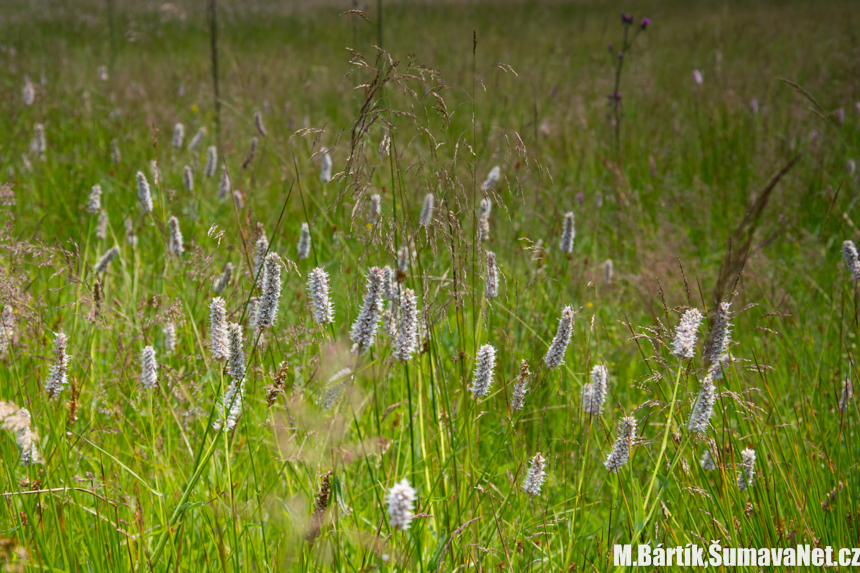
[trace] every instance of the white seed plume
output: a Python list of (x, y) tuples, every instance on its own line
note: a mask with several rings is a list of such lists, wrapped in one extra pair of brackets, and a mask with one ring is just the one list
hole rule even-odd
[(428, 193), (425, 198), (419, 220), (419, 226), (429, 226), (432, 222), (434, 207), (435, 198), (433, 193)]
[(103, 240), (107, 239), (108, 231), (108, 215), (106, 209), (102, 209), (99, 214), (96, 227), (96, 235), (97, 239)]
[(140, 170), (136, 174), (138, 196), (144, 213), (150, 213), (153, 209), (153, 203), (149, 184), (144, 174)]
[(545, 463), (545, 459), (539, 451), (532, 459), (529, 468), (522, 485), (522, 490), (531, 496), (540, 495), (541, 488), (546, 478)]
[[(843, 380), (840, 397), (839, 406), (840, 413), (844, 415), (848, 410), (849, 405), (854, 396), (853, 385), (850, 379)], [(5, 312), (5, 306), (4, 308), (4, 314)]]
[(741, 470), (739, 470), (737, 480), (739, 490), (744, 491), (753, 485), (755, 477), (755, 472), (756, 452), (752, 449), (748, 448), (741, 451)]
[(227, 375), (235, 382), (241, 382), (245, 376), (245, 357), (243, 347), (243, 334), (241, 325), (234, 323), (229, 323), (227, 328), (228, 344)]
[(45, 384), (45, 389), (49, 398), (56, 399), (65, 387), (67, 383), (67, 378), (68, 368), (71, 357), (67, 352), (67, 338), (63, 331), (56, 334), (54, 350), (55, 360), (49, 371), (48, 378)]
[(557, 332), (543, 360), (548, 368), (552, 370), (558, 368), (563, 362), (564, 355), (572, 337), (573, 331), (575, 312), (572, 306), (568, 305), (562, 311)]
[(222, 273), (215, 283), (213, 289), (219, 295), (229, 284), (232, 276), (233, 268), (233, 264), (229, 262), (225, 264), (224, 269)]
[(370, 198), (368, 218), (371, 225), (377, 223), (381, 214), (381, 198), (380, 194), (372, 194)]
[(86, 208), (87, 213), (94, 215), (99, 213), (101, 209), (101, 198), (102, 190), (99, 184), (94, 184), (88, 197), (88, 201)]
[(260, 136), (267, 137), (267, 132), (264, 125), (263, 120), (262, 114), (259, 110), (254, 113), (254, 120), (255, 126)]
[(313, 306), (313, 319), (314, 323), (324, 325), (329, 324), (334, 322), (333, 313), (333, 304), (331, 301), (329, 291), (329, 274), (323, 269), (319, 267), (310, 271), (308, 283), (309, 297)]
[(398, 263), (398, 269), (405, 273), (408, 271), (409, 265), (409, 247), (405, 245), (399, 248), (397, 253)]
[(194, 187), (193, 174), (189, 165), (185, 165), (183, 169), (183, 185), (187, 191), (193, 191)]
[(352, 355), (363, 355), (374, 343), (382, 308), (382, 298), (384, 274), (381, 268), (373, 267), (368, 271), (364, 299), (362, 308), (353, 325), (350, 337), (354, 344), (352, 351)]
[(520, 371), (514, 387), (511, 406), (513, 410), (522, 410), (524, 405), (524, 399), (528, 389), (528, 382), (531, 374), (527, 360), (523, 359), (521, 363)]
[(562, 235), (560, 242), (560, 250), (565, 253), (572, 253), (574, 245), (575, 233), (574, 215), (573, 212), (567, 212), (565, 217)]
[(185, 132), (184, 125), (181, 123), (176, 123), (174, 127), (172, 141), (172, 146), (175, 148), (181, 148), (183, 144)]
[(352, 372), (350, 368), (344, 368), (337, 373), (328, 380), (325, 390), (318, 400), (318, 404), (323, 410), (327, 411), (332, 409), (340, 397), (346, 387), (347, 383), (350, 379), (349, 376)]
[(216, 146), (209, 146), (207, 150), (206, 163), (205, 162), (204, 175), (207, 177), (213, 177), (216, 171), (218, 162), (218, 155)]
[(141, 367), (140, 382), (141, 386), (145, 391), (156, 387), (158, 377), (156, 355), (155, 349), (151, 346), (146, 346), (143, 350), (141, 356)]
[(692, 411), (690, 420), (688, 424), (688, 430), (691, 432), (705, 435), (708, 429), (709, 421), (713, 413), (714, 406), (716, 402), (716, 389), (714, 384), (715, 372), (721, 370), (719, 362), (711, 365), (706, 375), (702, 381), (698, 395)]
[(613, 447), (604, 464), (605, 468), (610, 472), (618, 473), (616, 472), (627, 463), (635, 438), (637, 421), (633, 416), (622, 418), (619, 431), (618, 437)]
[(614, 272), (614, 265), (612, 259), (607, 259), (604, 264), (605, 279), (605, 283), (608, 284), (612, 283)]
[(260, 288), (263, 283), (263, 272), (262, 274), (263, 263), (268, 250), (269, 244), (265, 234), (261, 234), (255, 244), (255, 258), (253, 268), (254, 280), (256, 281), (256, 285)]
[(129, 244), (134, 248), (138, 245), (138, 238), (134, 231), (134, 226), (132, 221), (129, 217), (124, 220), (124, 224), (126, 231), (126, 237)]
[(498, 295), (498, 291), (499, 275), (495, 253), (488, 251), (486, 253), (486, 266), (485, 289), (485, 296), (489, 299), (496, 298)]
[(188, 145), (188, 150), (195, 151), (200, 145), (207, 132), (204, 127), (200, 127)]
[(698, 309), (693, 308), (685, 312), (676, 330), (676, 335), (673, 344), (673, 349), (672, 354), (682, 359), (689, 359), (694, 356), (698, 330), (703, 317)]
[(714, 374), (713, 378), (718, 379), (722, 378), (723, 372), (719, 366), (726, 363), (729, 359), (729, 346), (731, 342), (731, 324), (730, 303), (726, 302), (721, 302), (715, 313), (708, 340), (708, 343), (703, 353), (703, 358), (707, 364), (716, 364), (718, 367)]
[(608, 368), (604, 365), (595, 365), (591, 372), (591, 382), (584, 385), (582, 395), (582, 403), (584, 411), (594, 416), (600, 416), (607, 393), (609, 384), (609, 375)]
[(327, 148), (323, 147), (320, 152), (322, 156), (321, 162), (320, 179), (323, 182), (328, 182), (331, 180), (333, 163), (330, 155)]
[(477, 398), (485, 397), (488, 393), (491, 385), (495, 363), (495, 359), (496, 349), (490, 344), (484, 344), (478, 351), (474, 373), (473, 386), (471, 390), (474, 396)]
[(34, 127), (33, 151), (38, 155), (40, 159), (44, 160), (47, 147), (45, 135), (45, 129), (43, 124), (37, 123)]
[(96, 263), (93, 270), (97, 273), (102, 273), (106, 271), (111, 261), (119, 254), (119, 250), (117, 246), (113, 246), (100, 257)]
[(401, 482), (395, 484), (388, 493), (386, 500), (388, 516), (391, 527), (395, 529), (404, 530), (408, 529), (413, 518), (413, 510), (416, 497), (416, 492), (410, 485), (407, 479), (404, 478)]
[(183, 238), (179, 225), (179, 221), (175, 216), (171, 216), (168, 222), (169, 235), (168, 240), (168, 249), (170, 254), (178, 257), (182, 255), (184, 251)]
[(226, 164), (222, 168), (222, 173), (219, 185), (218, 196), (218, 201), (223, 201), (227, 196), (231, 195), (231, 182), (229, 176), (228, 170)]
[(265, 329), (273, 326), (277, 315), (278, 306), (281, 295), (281, 275), (280, 256), (276, 253), (269, 253), (265, 259), (263, 267), (263, 279), (262, 294), (257, 311), (256, 326), (261, 329)]
[(394, 358), (400, 362), (404, 363), (411, 359), (417, 347), (418, 335), (418, 320), (417, 301), (413, 289), (405, 289), (401, 294), (399, 309), (400, 313), (397, 335), (395, 343)]
[(490, 171), (486, 179), (483, 183), (481, 187), (482, 191), (487, 191), (495, 187), (498, 183), (500, 179), (501, 175), (501, 171), (499, 166), (494, 166)]
[(36, 90), (34, 85), (28, 76), (25, 75), (24, 80), (24, 85), (22, 91), (22, 96), (24, 104), (28, 106), (32, 105), (35, 101), (36, 94)]
[(210, 304), (209, 346), (212, 353), (212, 359), (216, 361), (224, 361), (229, 357), (228, 345), (227, 322), (226, 308), (224, 300), (220, 297), (215, 297)]
[(310, 253), (310, 245), (311, 239), (308, 222), (303, 222), (301, 226), (301, 232), (297, 247), (298, 253), (298, 259), (301, 260), (307, 259)]
[(150, 162), (151, 173), (153, 178), (153, 184), (158, 186), (161, 179), (160, 168), (159, 170), (158, 164), (156, 159), (152, 159)]
[(852, 274), (853, 278), (858, 281), (860, 281), (860, 260), (858, 260), (858, 252), (853, 242), (849, 240), (843, 241), (843, 249), (842, 247), (844, 261), (846, 266)]
[(175, 323), (172, 321), (168, 321), (165, 325), (163, 329), (165, 349), (166, 353), (170, 355), (174, 353), (176, 348), (177, 339)]

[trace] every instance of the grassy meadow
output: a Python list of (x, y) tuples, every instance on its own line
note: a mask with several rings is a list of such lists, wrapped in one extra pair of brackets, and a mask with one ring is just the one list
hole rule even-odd
[[(851, 2), (554, 2), (363, 2), (11, 0), (0, 5), (0, 494), (0, 568), (5, 571), (143, 572), (360, 571), (600, 571), (612, 569), (615, 543), (749, 547), (860, 547), (856, 382), (860, 292), (842, 243), (860, 239), (860, 102), (860, 15)], [(320, 324), (309, 278), (316, 267), (328, 272), (333, 321)], [(407, 530), (392, 511), (389, 492), (406, 479), (417, 496)], [(223, 298), (231, 357), (214, 351), (213, 298)], [(730, 303), (731, 341), (716, 362), (711, 355), (721, 302)], [(691, 308), (702, 313), (688, 357), (678, 352), (676, 329)], [(596, 366), (609, 372), (605, 401), (587, 413)], [(709, 382), (714, 410), (698, 433), (689, 424)], [(147, 179), (153, 209), (140, 199), (139, 171)], [(394, 280), (373, 284), (374, 269), (387, 266)], [(570, 212), (575, 230), (570, 253), (563, 239)], [(621, 419), (635, 419), (635, 436), (623, 439)], [(543, 358), (560, 349), (564, 361), (554, 369)], [(569, 346), (553, 338), (571, 324)], [(536, 457), (547, 475), (535, 486)], [(382, 285), (382, 302), (365, 295)], [(488, 375), (486, 344), (495, 352)]]

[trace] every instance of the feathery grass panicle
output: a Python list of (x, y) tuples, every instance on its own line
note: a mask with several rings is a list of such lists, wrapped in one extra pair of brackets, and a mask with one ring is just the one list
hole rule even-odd
[[(718, 366), (727, 362), (729, 358), (729, 347), (731, 343), (731, 322), (730, 303), (721, 301), (714, 315), (714, 318), (703, 355), (706, 364), (716, 364)], [(718, 368), (714, 373), (713, 379), (718, 379), (722, 378), (722, 369)]]
[(207, 177), (213, 177), (217, 169), (218, 160), (218, 156), (217, 147), (213, 145), (208, 147), (207, 151), (206, 160), (204, 171), (204, 175)]
[(560, 250), (565, 253), (569, 254), (573, 252), (575, 233), (574, 213), (572, 211), (566, 213), (564, 217), (563, 231), (560, 242)]
[(153, 203), (150, 190), (150, 187), (145, 175), (139, 170), (136, 174), (138, 196), (144, 213), (151, 213), (153, 209)]
[(219, 201), (222, 201), (231, 194), (231, 183), (228, 171), (227, 165), (226, 164), (222, 166), (222, 173), (219, 185), (218, 192), (217, 196)]
[(488, 251), (486, 253), (486, 266), (485, 289), (485, 297), (489, 299), (496, 298), (498, 295), (498, 286), (499, 280), (496, 256), (494, 252)]
[(755, 478), (755, 473), (756, 453), (754, 449), (746, 448), (741, 453), (741, 468), (738, 472), (737, 483), (740, 491), (744, 491), (753, 486)]
[(382, 298), (384, 273), (379, 267), (372, 267), (368, 272), (364, 299), (362, 308), (353, 325), (350, 337), (354, 344), (352, 350), (352, 355), (364, 355), (374, 342), (382, 309)]
[(273, 326), (277, 316), (278, 305), (280, 300), (282, 287), (281, 282), (281, 268), (280, 264), (281, 260), (277, 253), (269, 253), (264, 260), (262, 295), (258, 306), (256, 318), (256, 326), (261, 329), (265, 329)]
[(153, 389), (157, 386), (158, 370), (155, 349), (150, 345), (144, 347), (141, 356), (141, 364), (140, 385), (145, 390), (149, 390)]
[(434, 208), (435, 197), (433, 193), (426, 193), (419, 220), (419, 225), (427, 227), (432, 223)]
[(334, 322), (333, 313), (333, 304), (330, 298), (329, 287), (329, 275), (323, 268), (317, 267), (309, 272), (308, 286), (309, 294), (309, 298), (313, 307), (313, 322), (322, 325), (326, 325)]
[(511, 406), (512, 410), (522, 410), (524, 406), (524, 399), (528, 389), (528, 381), (531, 374), (527, 360), (523, 359), (521, 363), (520, 369), (514, 388), (512, 395)]
[(241, 382), (245, 376), (245, 356), (243, 346), (243, 333), (241, 325), (230, 322), (227, 327), (228, 350), (227, 367), (227, 375), (235, 382)]
[(394, 529), (406, 531), (410, 526), (413, 516), (413, 510), (416, 497), (416, 492), (410, 485), (407, 479), (404, 478), (401, 482), (395, 484), (388, 493), (386, 500), (387, 510), (389, 518), (389, 524)]
[(492, 167), (486, 179), (481, 186), (481, 191), (488, 191), (496, 187), (500, 179), (501, 175), (501, 170), (499, 165)]
[(86, 212), (89, 214), (94, 215), (99, 213), (101, 209), (101, 200), (102, 190), (100, 184), (94, 184), (88, 198), (88, 202), (86, 206)]
[(207, 132), (205, 127), (200, 127), (194, 136), (189, 143), (188, 150), (192, 151), (196, 151), (201, 144)]
[(698, 396), (693, 408), (688, 426), (688, 431), (704, 435), (707, 433), (709, 421), (713, 413), (714, 406), (716, 402), (716, 395), (714, 381), (716, 378), (716, 372), (721, 370), (720, 362), (711, 365), (701, 384)]
[(389, 155), (390, 149), (391, 138), (390, 137), (390, 130), (386, 129), (378, 147), (378, 157), (380, 161)]
[(175, 323), (172, 321), (168, 321), (163, 328), (165, 350), (166, 354), (171, 355), (175, 353), (177, 341), (177, 337)]
[(536, 496), (540, 495), (541, 489), (543, 484), (546, 479), (545, 459), (539, 451), (532, 459), (529, 468), (522, 484), (522, 488), (524, 492), (531, 496)]
[(183, 123), (176, 123), (174, 127), (172, 139), (172, 146), (175, 148), (181, 148), (183, 144), (185, 131)]
[(267, 389), (266, 401), (268, 406), (272, 407), (279, 396), (283, 391), (285, 387), (287, 377), (289, 373), (289, 363), (283, 360), (278, 366), (271, 385)]
[(267, 132), (264, 125), (263, 120), (262, 114), (259, 110), (254, 112), (254, 123), (256, 128), (259, 135), (263, 137), (267, 136)]
[(227, 262), (222, 273), (217, 280), (215, 280), (213, 287), (214, 292), (217, 294), (221, 294), (230, 283), (232, 277), (233, 267), (232, 263)]
[(593, 367), (591, 373), (591, 382), (584, 385), (582, 393), (582, 405), (585, 412), (595, 416), (600, 416), (606, 397), (609, 384), (609, 372), (606, 366), (601, 364)]
[(571, 339), (573, 332), (575, 313), (572, 306), (568, 305), (563, 308), (559, 322), (557, 332), (543, 359), (547, 367), (551, 370), (558, 368), (563, 362), (564, 356)]
[(253, 265), (253, 275), (252, 279), (256, 281), (257, 287), (261, 288), (263, 283), (263, 264), (269, 248), (269, 243), (265, 234), (263, 232), (257, 240), (255, 244), (255, 257)]
[(325, 147), (320, 149), (321, 159), (320, 180), (325, 183), (331, 181), (333, 164), (331, 156), (327, 148)]
[(56, 334), (54, 348), (55, 359), (49, 371), (48, 377), (45, 383), (45, 391), (50, 399), (56, 399), (65, 388), (67, 384), (67, 377), (69, 365), (71, 357), (67, 352), (67, 347), (68, 339), (62, 330)]
[(169, 236), (168, 239), (168, 250), (171, 255), (179, 257), (184, 253), (183, 236), (179, 227), (179, 221), (175, 216), (171, 216), (168, 221)]
[(370, 202), (369, 204), (368, 217), (369, 222), (372, 226), (378, 222), (381, 215), (382, 206), (381, 203), (381, 194), (372, 194), (370, 197)]
[(691, 359), (695, 354), (695, 349), (699, 327), (703, 318), (702, 313), (697, 309), (693, 308), (686, 311), (681, 320), (676, 330), (676, 335), (673, 344), (672, 354), (682, 359)]
[(621, 420), (618, 437), (613, 447), (604, 464), (607, 471), (615, 473), (628, 462), (630, 453), (635, 440), (637, 420), (631, 416), (629, 417), (623, 417)]
[(849, 377), (843, 381), (840, 395), (839, 408), (840, 413), (844, 416), (848, 412), (848, 408), (854, 396), (853, 385)]
[(119, 250), (117, 246), (113, 246), (100, 257), (96, 263), (94, 267), (94, 272), (98, 273), (102, 273), (106, 271), (111, 261), (119, 254)]
[(160, 184), (161, 179), (161, 175), (157, 160), (153, 158), (150, 162), (150, 166), (151, 172), (153, 179), (153, 184), (157, 186)]
[(324, 522), (324, 515), (330, 499), (332, 471), (328, 471), (321, 476), (321, 484), (315, 498), (314, 506), (308, 530), (306, 534), (306, 541), (312, 547), (318, 537)]
[(308, 222), (303, 222), (301, 225), (301, 229), (300, 236), (297, 247), (299, 261), (307, 259), (310, 253), (310, 247), (311, 239)]
[(408, 245), (403, 245), (398, 250), (397, 254), (398, 264), (398, 268), (401, 272), (405, 273), (409, 270), (410, 254), (410, 250)]
[(135, 232), (133, 223), (130, 217), (124, 220), (125, 232), (127, 241), (132, 248), (137, 247), (138, 243), (138, 238)]
[(860, 281), (860, 260), (858, 260), (858, 252), (853, 241), (847, 240), (843, 242), (843, 249), (842, 247), (844, 261), (846, 266), (856, 281)]
[(226, 308), (224, 300), (220, 297), (215, 297), (210, 304), (209, 346), (212, 353), (212, 359), (216, 361), (226, 361), (229, 355), (228, 345), (227, 322)]
[(417, 300), (413, 289), (404, 289), (402, 293), (399, 307), (400, 315), (398, 323), (397, 335), (395, 343), (395, 349), (393, 353), (394, 358), (402, 363), (404, 363), (411, 359), (417, 347), (418, 335), (418, 321)]
[(185, 165), (183, 169), (183, 185), (185, 189), (189, 191), (193, 191), (194, 189), (193, 173), (191, 168), (189, 165)]
[(352, 370), (349, 368), (344, 368), (329, 379), (324, 390), (317, 403), (322, 410), (327, 411), (332, 409), (342, 394), (347, 384), (351, 379)]
[(100, 213), (97, 221), (96, 230), (96, 238), (100, 240), (106, 240), (108, 235), (108, 214), (106, 209), (102, 209)]
[(248, 152), (245, 159), (241, 165), (241, 169), (245, 170), (249, 167), (255, 156), (258, 145), (258, 139), (256, 136), (251, 139)]
[(489, 392), (492, 381), (496, 355), (496, 349), (490, 344), (485, 344), (480, 347), (477, 355), (474, 373), (473, 384), (471, 391), (476, 398), (481, 398), (486, 396)]

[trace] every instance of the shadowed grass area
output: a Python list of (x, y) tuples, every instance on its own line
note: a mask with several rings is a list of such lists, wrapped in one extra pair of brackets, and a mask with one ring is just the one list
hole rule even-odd
[[(354, 7), (350, 2), (303, 5), (218, 2), (219, 132), (213, 99), (209, 20), (204, 3), (67, 2), (11, 3), (0, 8), (0, 170), (2, 181), (0, 368), (0, 495), (0, 563), (30, 571), (302, 571), (607, 570), (615, 543), (744, 547), (858, 547), (857, 405), (851, 393), (859, 331), (857, 285), (842, 258), (842, 241), (856, 239), (858, 108), (856, 10), (849, 2), (631, 3), (631, 35), (645, 16), (652, 22), (624, 55), (618, 147), (609, 103), (624, 29), (615, 5), (603, 3), (397, 3)], [(212, 354), (211, 304), (218, 295), (243, 335), (227, 363)], [(731, 302), (731, 342), (719, 368), (703, 358), (720, 301)], [(388, 491), (405, 478), (416, 493), (415, 515), (406, 531), (392, 528)], [(316, 325), (308, 273), (319, 266), (329, 274), (334, 321)], [(673, 355), (680, 317), (692, 307), (704, 314), (691, 360)], [(544, 361), (567, 305), (576, 313), (562, 365), (550, 371)], [(487, 395), (473, 395), (479, 348), (490, 343), (496, 354)], [(706, 434), (689, 431), (692, 413), (709, 381), (716, 385)], [(582, 409), (598, 364), (610, 375), (599, 416)], [(147, 345), (156, 349), (158, 386), (150, 391), (141, 386), (141, 354)], [(257, 273), (267, 252), (280, 256), (280, 289), (265, 290), (275, 271)], [(61, 329), (68, 338), (68, 368), (56, 369), (54, 339)], [(486, 296), (487, 253), (498, 261), (498, 297)], [(267, 298), (277, 300), (274, 324), (260, 331), (257, 311)], [(512, 407), (523, 359), (530, 365), (522, 410)], [(414, 290), (418, 311), (413, 321), (397, 313), (405, 289)], [(352, 352), (360, 321), (379, 325), (371, 342)], [(576, 221), (572, 253), (560, 248), (565, 214)], [(142, 211), (137, 172), (148, 178), (154, 210)], [(636, 419), (635, 438), (617, 443), (622, 416)], [(371, 268), (387, 266), (395, 279), (369, 288)], [(541, 453), (546, 482), (522, 487)], [(66, 388), (53, 400), (45, 389), (66, 370)], [(93, 266), (115, 244), (120, 252), (101, 274)], [(435, 197), (429, 225), (418, 225), (427, 193)], [(309, 225), (311, 250), (300, 258), (301, 223)], [(629, 459), (615, 474), (604, 467), (609, 454)], [(218, 168), (206, 175), (208, 147), (217, 148)], [(326, 152), (334, 163), (330, 182), (319, 175)], [(746, 449), (755, 451), (754, 477), (741, 461)], [(86, 209), (94, 184), (101, 185), (100, 205)], [(228, 262), (234, 267), (224, 290), (215, 287)], [(171, 145), (176, 122), (185, 126), (182, 145)], [(171, 240), (167, 220), (174, 215), (182, 235)]]

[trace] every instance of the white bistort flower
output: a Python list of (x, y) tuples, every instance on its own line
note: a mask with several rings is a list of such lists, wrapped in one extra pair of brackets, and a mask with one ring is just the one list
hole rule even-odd
[(703, 317), (698, 309), (692, 308), (685, 312), (676, 330), (676, 335), (673, 344), (672, 354), (682, 359), (690, 359), (694, 357), (698, 330)]
[(150, 344), (143, 349), (141, 356), (141, 370), (140, 381), (141, 387), (145, 390), (149, 390), (156, 387), (158, 377), (156, 355), (155, 349)]
[(307, 222), (303, 222), (301, 225), (301, 232), (297, 247), (298, 253), (298, 259), (301, 260), (307, 259), (310, 253), (311, 236), (310, 235), (309, 226)]
[(88, 197), (88, 201), (86, 208), (87, 213), (92, 214), (98, 214), (101, 209), (101, 200), (102, 190), (99, 184), (95, 184), (92, 188), (91, 192)]
[(485, 397), (489, 392), (492, 380), (495, 363), (495, 359), (496, 349), (490, 344), (485, 344), (479, 348), (476, 360), (472, 391), (473, 395), (477, 398)]
[(365, 294), (362, 308), (352, 327), (351, 338), (354, 344), (352, 354), (363, 355), (374, 343), (380, 317), (382, 312), (383, 270), (377, 267), (372, 267), (368, 273)]
[(419, 226), (428, 226), (431, 224), (433, 215), (435, 198), (433, 193), (426, 194), (419, 220)]
[(498, 295), (498, 286), (499, 280), (497, 262), (495, 253), (488, 251), (486, 253), (486, 268), (485, 291), (485, 296), (489, 299), (496, 298)]
[(102, 273), (106, 271), (108, 266), (113, 259), (119, 254), (119, 250), (117, 246), (113, 246), (100, 257), (96, 263), (93, 270), (97, 273)]
[(499, 166), (494, 166), (490, 171), (486, 179), (483, 183), (481, 187), (482, 191), (487, 191), (495, 187), (498, 183), (501, 175), (501, 171)]
[(618, 437), (609, 455), (604, 463), (606, 469), (610, 472), (618, 473), (616, 472), (627, 463), (635, 438), (636, 428), (637, 422), (635, 417), (622, 417)]
[(184, 251), (183, 241), (183, 237), (179, 227), (179, 221), (175, 216), (171, 216), (168, 222), (169, 235), (168, 238), (168, 250), (170, 254), (178, 257), (182, 255)]
[(209, 345), (212, 355), (213, 360), (220, 361), (226, 361), (229, 355), (228, 346), (227, 321), (226, 308), (224, 300), (220, 297), (215, 297), (210, 304), (210, 314)]
[(737, 483), (740, 491), (744, 491), (753, 485), (755, 477), (755, 472), (756, 452), (752, 449), (746, 448), (741, 453), (741, 469), (738, 473)]
[(564, 355), (572, 337), (575, 313), (572, 306), (568, 305), (562, 311), (560, 320), (557, 332), (544, 358), (544, 362), (550, 370), (558, 368), (563, 362)]
[(310, 271), (308, 280), (309, 298), (313, 306), (313, 319), (314, 323), (324, 325), (329, 324), (334, 322), (333, 315), (333, 304), (330, 298), (329, 287), (329, 274), (323, 269), (318, 267)]
[(144, 213), (150, 213), (153, 209), (153, 203), (149, 184), (144, 174), (140, 170), (136, 174), (138, 196)]
[(574, 214), (572, 211), (565, 214), (562, 236), (560, 242), (560, 250), (565, 253), (572, 253), (574, 245), (575, 233)]
[(213, 177), (217, 169), (218, 158), (216, 146), (209, 146), (207, 150), (207, 154), (204, 172), (205, 177)]
[(321, 162), (320, 179), (323, 182), (328, 182), (331, 180), (333, 163), (332, 159), (327, 149), (328, 148), (323, 147), (320, 152), (322, 156)]
[(416, 492), (410, 485), (407, 479), (403, 479), (401, 482), (397, 483), (392, 487), (387, 496), (386, 501), (390, 524), (392, 528), (402, 530), (407, 530), (413, 518), (413, 510), (416, 497)]
[(181, 148), (183, 143), (185, 131), (183, 123), (176, 123), (174, 127), (172, 141), (172, 146), (175, 148)]
[(54, 350), (55, 358), (54, 362), (49, 371), (48, 379), (45, 384), (45, 389), (49, 398), (56, 399), (65, 388), (67, 383), (67, 378), (68, 368), (71, 357), (67, 352), (67, 338), (63, 331), (56, 334)]
[(608, 389), (609, 381), (609, 373), (606, 365), (595, 365), (591, 372), (591, 382), (584, 385), (582, 395), (583, 410), (588, 413), (594, 416), (600, 416)]
[(513, 410), (522, 410), (524, 405), (524, 398), (528, 388), (528, 381), (531, 374), (527, 360), (523, 359), (521, 363), (520, 371), (514, 387), (512, 398), (511, 406)]
[(417, 347), (418, 333), (418, 321), (417, 300), (413, 289), (405, 289), (401, 294), (401, 298), (399, 307), (400, 313), (395, 343), (394, 358), (403, 363), (411, 359)]
[(261, 329), (266, 329), (273, 325), (277, 315), (278, 306), (281, 294), (281, 280), (280, 275), (281, 271), (280, 258), (277, 253), (269, 253), (264, 260), (262, 295), (258, 306), (256, 324)]
[(536, 496), (540, 494), (541, 488), (546, 478), (545, 464), (545, 460), (539, 451), (532, 459), (529, 468), (522, 485), (523, 490), (530, 496)]

